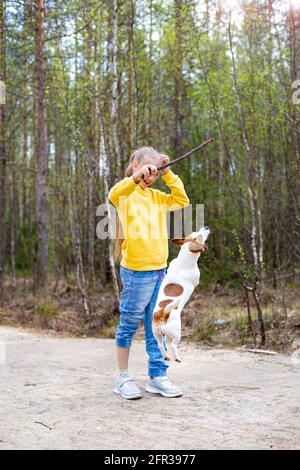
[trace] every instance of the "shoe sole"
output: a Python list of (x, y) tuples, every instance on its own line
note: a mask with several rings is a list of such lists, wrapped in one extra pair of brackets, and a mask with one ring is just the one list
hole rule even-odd
[(119, 391), (118, 389), (114, 388), (114, 393), (115, 393), (122, 396), (124, 399), (133, 400), (142, 398), (142, 394), (130, 396), (131, 397), (126, 396)]
[(182, 396), (184, 394), (181, 392), (176, 393), (178, 394), (169, 394), (165, 392), (159, 390), (151, 387), (152, 386), (146, 386), (145, 390), (150, 393), (159, 394), (165, 397), (170, 398), (174, 398)]

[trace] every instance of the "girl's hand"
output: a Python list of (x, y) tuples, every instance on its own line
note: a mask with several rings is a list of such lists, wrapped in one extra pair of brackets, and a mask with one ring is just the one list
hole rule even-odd
[(148, 164), (143, 166), (133, 174), (133, 179), (134, 177), (135, 182), (137, 182), (142, 179), (145, 183), (150, 184), (155, 180), (158, 173), (157, 167), (156, 166), (151, 164)]
[[(165, 164), (169, 162), (170, 160), (168, 156), (164, 154), (161, 154), (161, 164)], [(163, 174), (165, 174), (169, 172), (170, 168), (171, 167), (167, 167), (167, 168), (161, 170)]]

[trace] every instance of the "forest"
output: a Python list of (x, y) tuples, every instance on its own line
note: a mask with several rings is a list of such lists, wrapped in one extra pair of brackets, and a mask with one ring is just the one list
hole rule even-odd
[[(149, 145), (173, 159), (213, 137), (214, 143), (173, 167), (184, 183), (191, 205), (203, 204), (205, 221), (212, 231), (207, 254), (201, 260), (201, 285), (190, 304), (186, 319), (187, 336), (210, 342), (217, 335), (217, 342), (225, 343), (228, 335), (239, 343), (247, 342), (250, 335), (254, 344), (290, 346), (300, 325), (300, 304), (298, 294), (300, 276), (300, 0), (0, 0), (0, 322), (40, 325), (79, 334), (112, 334), (116, 323), (120, 284), (118, 265), (113, 258), (114, 239), (99, 240), (96, 231), (98, 220), (97, 207), (104, 203), (109, 210), (108, 193), (110, 188), (122, 178), (132, 152), (142, 146)], [(170, 244), (170, 259), (177, 253)], [(203, 310), (202, 321), (194, 312)], [(157, 187), (164, 190), (161, 180)]]

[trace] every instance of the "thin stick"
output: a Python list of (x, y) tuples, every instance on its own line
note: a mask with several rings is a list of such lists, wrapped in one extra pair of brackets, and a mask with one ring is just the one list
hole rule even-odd
[(214, 141), (214, 138), (211, 138), (209, 139), (195, 148), (191, 150), (185, 154), (157, 168), (159, 170), (166, 168), (178, 162), (192, 154), (198, 150), (202, 149), (203, 148)]
[(245, 352), (260, 354), (272, 355), (276, 355), (277, 353), (278, 352), (267, 350), (258, 349), (242, 348), (238, 348), (238, 350)]
[[(185, 154), (169, 162), (158, 167), (157, 166), (157, 170), (165, 169), (166, 168), (176, 163), (189, 156), (195, 152), (202, 149), (206, 146), (214, 141), (214, 138), (211, 138), (201, 144), (195, 148), (191, 150)], [(142, 174), (141, 179), (144, 179), (144, 175), (143, 176)]]
[(51, 430), (53, 429), (49, 426), (41, 422), (37, 421), (34, 422), (37, 424), (39, 424), (49, 429), (50, 430)]

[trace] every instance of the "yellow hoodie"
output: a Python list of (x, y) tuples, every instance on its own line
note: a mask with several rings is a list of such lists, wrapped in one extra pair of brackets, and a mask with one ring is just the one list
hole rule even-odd
[(109, 199), (117, 209), (122, 226), (124, 236), (124, 240), (122, 246), (122, 254), (121, 265), (126, 268), (139, 271), (158, 270), (167, 266), (168, 250), (167, 212), (177, 210), (185, 207), (189, 204), (189, 200), (186, 194), (183, 183), (178, 175), (169, 170), (169, 172), (162, 175), (162, 178), (171, 191), (170, 195), (159, 190), (148, 187), (144, 189), (138, 184), (136, 184), (132, 176), (124, 178), (111, 188), (108, 195)]

